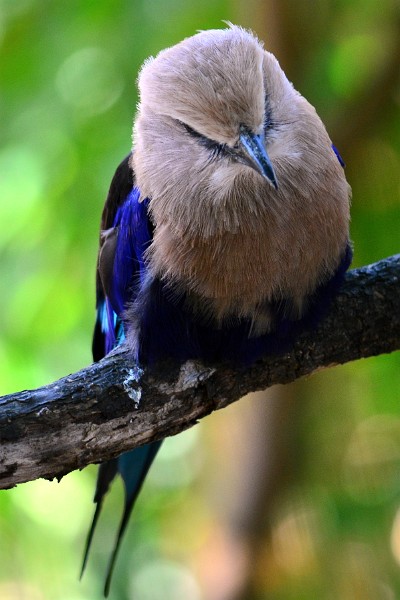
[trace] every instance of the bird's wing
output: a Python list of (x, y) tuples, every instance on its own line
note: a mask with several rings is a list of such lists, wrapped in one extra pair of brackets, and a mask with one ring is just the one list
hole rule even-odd
[[(129, 154), (117, 168), (112, 180), (102, 214), (99, 249), (96, 276), (96, 319), (92, 347), (93, 357), (96, 362), (104, 357), (112, 348), (116, 340), (112, 338), (117, 329), (112, 322), (115, 318), (112, 313), (118, 314), (112, 309), (111, 300), (115, 254), (118, 238), (118, 228), (115, 223), (118, 212), (127, 201), (134, 188), (134, 174), (129, 164), (130, 156)], [(135, 271), (135, 264), (130, 262), (131, 276), (134, 277)], [(112, 326), (108, 328), (109, 321)]]
[[(139, 189), (135, 187), (134, 175), (130, 166), (128, 156), (121, 162), (113, 177), (102, 215), (100, 241), (96, 280), (96, 309), (97, 313), (93, 339), (93, 357), (96, 362), (102, 358), (125, 338), (123, 313), (128, 303), (134, 301), (146, 274), (146, 270), (143, 255), (152, 238), (152, 227), (148, 216), (146, 200), (141, 201)], [(112, 572), (119, 546), (133, 506), (147, 473), (162, 442), (155, 442), (137, 448), (101, 465), (99, 469), (94, 500), (96, 508), (87, 539), (82, 567), (81, 575), (85, 568), (93, 535), (101, 509), (104, 497), (116, 475), (120, 474), (125, 486), (125, 506), (115, 544), (108, 567), (104, 595), (108, 595)]]

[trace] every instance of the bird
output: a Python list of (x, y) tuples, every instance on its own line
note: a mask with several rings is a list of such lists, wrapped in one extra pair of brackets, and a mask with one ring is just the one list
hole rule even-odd
[[(351, 190), (344, 173), (344, 163), (312, 105), (294, 89), (275, 58), (251, 31), (229, 23), (225, 28), (201, 31), (145, 61), (138, 75), (139, 101), (133, 131), (133, 148), (114, 173), (102, 215), (96, 286), (97, 315), (93, 339), (93, 357), (96, 362), (124, 341), (135, 363), (147, 369), (166, 359), (182, 362), (193, 358), (212, 363), (226, 362), (241, 368), (268, 354), (283, 352), (292, 346), (301, 331), (317, 327), (340, 287), (353, 256), (349, 233)], [(162, 441), (156, 441), (132, 450), (100, 465), (94, 499), (96, 508), (84, 551), (83, 573), (103, 500), (114, 478), (119, 474), (125, 486), (125, 506), (106, 575), (104, 592), (107, 597), (117, 553), (134, 504)]]

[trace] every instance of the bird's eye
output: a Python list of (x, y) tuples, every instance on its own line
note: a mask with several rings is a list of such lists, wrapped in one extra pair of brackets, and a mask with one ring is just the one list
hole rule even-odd
[(204, 136), (192, 128), (187, 124), (183, 122), (180, 122), (183, 127), (184, 127), (186, 131), (189, 135), (198, 139), (200, 139), (204, 138)]
[(263, 127), (265, 136), (267, 134), (269, 130), (273, 129), (274, 125), (272, 118), (271, 107), (270, 109), (268, 96), (266, 96), (265, 101), (264, 122)]
[(226, 148), (226, 144), (222, 144), (211, 139), (201, 134), (185, 123), (181, 122), (182, 125), (190, 136), (197, 139), (198, 143), (207, 149), (210, 153), (210, 159), (213, 160), (221, 156), (225, 152)]
[(265, 115), (263, 127), (264, 131), (264, 134), (268, 134), (266, 133), (273, 128), (273, 124), (271, 120), (270, 116), (271, 115), (266, 113)]

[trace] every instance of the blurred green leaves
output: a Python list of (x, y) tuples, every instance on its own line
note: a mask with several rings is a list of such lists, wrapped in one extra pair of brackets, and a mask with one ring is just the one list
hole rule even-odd
[(388, 51), (387, 45), (382, 43), (382, 37), (365, 33), (361, 34), (351, 35), (341, 40), (341, 43), (336, 47), (332, 53), (330, 68), (330, 76), (333, 89), (339, 97), (350, 98), (350, 99), (368, 85), (371, 77), (371, 73), (375, 73), (381, 69), (385, 61)]

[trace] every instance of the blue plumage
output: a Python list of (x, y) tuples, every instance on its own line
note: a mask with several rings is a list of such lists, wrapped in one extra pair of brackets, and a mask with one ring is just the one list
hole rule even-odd
[[(117, 208), (103, 246), (106, 251), (102, 261), (106, 262), (103, 272), (111, 271), (102, 279), (103, 289), (98, 284), (97, 318), (94, 339), (94, 358), (98, 359), (109, 352), (125, 339), (124, 313), (127, 306), (139, 294), (146, 277), (146, 268), (144, 260), (144, 254), (151, 240), (151, 228), (147, 211), (148, 201), (140, 201), (140, 191), (133, 186)], [(87, 540), (82, 569), (82, 574), (86, 565), (88, 554), (104, 496), (115, 476), (119, 474), (123, 480), (125, 491), (125, 505), (113, 552), (108, 567), (104, 593), (108, 595), (113, 570), (120, 543), (135, 501), (148, 471), (162, 442), (162, 441), (144, 445), (124, 454), (100, 466), (95, 496), (96, 509)], [(127, 159), (122, 164), (122, 171), (128, 170), (128, 180), (130, 180)], [(110, 248), (107, 255), (107, 240), (112, 240)], [(98, 271), (102, 272), (100, 256)]]

